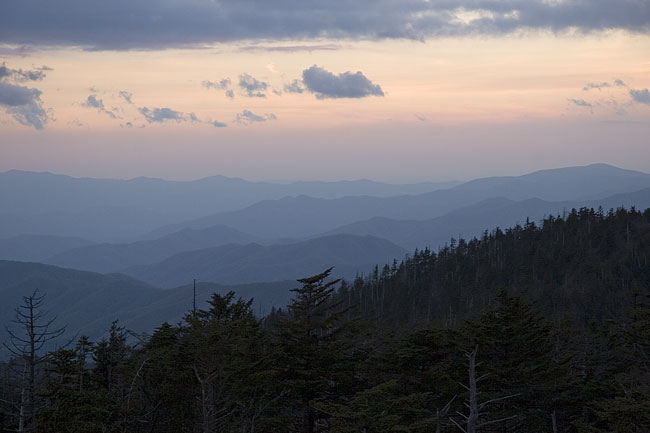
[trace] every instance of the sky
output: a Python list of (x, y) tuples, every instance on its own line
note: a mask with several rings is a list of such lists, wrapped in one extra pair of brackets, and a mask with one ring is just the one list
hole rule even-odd
[(194, 179), (217, 174), (256, 180), (330, 180), (366, 178), (391, 182), (462, 180), (491, 175), (517, 175), (540, 169), (604, 162), (626, 168), (650, 172), (650, 2), (646, 0), (299, 0), (113, 0), (4, 0), (0, 6), (0, 171), (19, 169), (95, 177), (127, 178), (145, 176), (173, 179)]

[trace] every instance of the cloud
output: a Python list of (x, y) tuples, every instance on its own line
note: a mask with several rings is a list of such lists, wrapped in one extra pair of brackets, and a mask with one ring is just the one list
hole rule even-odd
[(237, 114), (236, 119), (237, 122), (247, 124), (255, 122), (263, 122), (269, 120), (276, 120), (277, 116), (272, 113), (264, 115), (259, 115), (245, 109), (242, 113)]
[(39, 89), (23, 86), (7, 81), (11, 78), (17, 81), (22, 81), (23, 73), (16, 74), (16, 70), (8, 69), (3, 63), (0, 78), (0, 106), (17, 121), (23, 125), (27, 126), (31, 126), (38, 130), (43, 129), (48, 119), (48, 115), (43, 107), (40, 97), (42, 93)]
[(218, 81), (212, 81), (206, 80), (202, 81), (202, 86), (209, 89), (211, 88), (216, 89), (220, 89), (224, 90), (229, 88), (231, 84), (231, 80), (229, 78), (225, 78), (217, 82)]
[(7, 67), (4, 62), (0, 67), (0, 79), (11, 79), (16, 82), (39, 81), (43, 80), (46, 76), (46, 72), (52, 70), (52, 68), (45, 66), (33, 70), (11, 69)]
[(121, 98), (126, 102), (129, 104), (132, 104), (132, 93), (125, 91), (120, 91), (119, 94), (120, 98)]
[(266, 96), (265, 92), (268, 87), (268, 83), (259, 81), (250, 75), (246, 73), (239, 76), (239, 87), (244, 91), (246, 96), (251, 97), (265, 98)]
[(225, 96), (230, 99), (234, 99), (234, 93), (232, 89), (230, 89), (231, 83), (230, 78), (225, 78), (218, 81), (212, 81), (206, 80), (202, 81), (202, 86), (208, 89), (225, 90)]
[(584, 91), (588, 91), (592, 89), (595, 89), (600, 90), (604, 88), (619, 87), (627, 87), (625, 83), (621, 80), (620, 79), (616, 79), (612, 82), (614, 83), (604, 82), (591, 82), (586, 84), (583, 88)]
[(96, 108), (99, 112), (103, 112), (113, 119), (115, 119), (118, 117), (113, 112), (105, 108), (104, 104), (102, 99), (98, 99), (96, 95), (89, 95), (86, 101), (81, 104), (82, 106), (92, 108)]
[(211, 122), (211, 124), (215, 127), (221, 128), (223, 127), (227, 127), (227, 124), (223, 122), (221, 122), (214, 120), (216, 121)]
[(650, 105), (650, 91), (646, 88), (638, 90), (634, 89), (630, 89), (629, 93), (632, 98), (633, 102), (640, 103)]
[(289, 83), (284, 85), (284, 91), (288, 93), (296, 93), (300, 94), (304, 93), (306, 89), (305, 89), (301, 80), (296, 79)]
[(4, 56), (15, 57), (13, 56), (21, 57), (25, 57), (31, 54), (35, 51), (32, 47), (25, 46), (25, 45), (18, 47), (4, 46), (0, 45), (0, 56)]
[(318, 99), (335, 98), (361, 98), (373, 95), (376, 96), (385, 96), (380, 86), (374, 84), (359, 71), (355, 73), (347, 72), (336, 75), (314, 64), (313, 66), (303, 71), (303, 83), (307, 90), (315, 94)]
[(593, 105), (583, 99), (569, 99), (569, 102), (573, 103), (575, 105), (582, 107), (592, 107)]
[(537, 30), (573, 33), (587, 33), (618, 29), (645, 35), (650, 29), (650, 2), (643, 0), (564, 0), (560, 1), (538, 0), (359, 0), (352, 2), (345, 0), (331, 0), (327, 2), (247, 0), (196, 1), (176, 0), (115, 0), (102, 2), (81, 0), (10, 0), (0, 15), (0, 44), (10, 45), (79, 46), (89, 49), (131, 49), (135, 48), (158, 49), (172, 47), (198, 46), (218, 42), (247, 41), (407, 39), (422, 40), (440, 37), (511, 34), (523, 30)]
[(244, 52), (257, 52), (261, 51), (274, 52), (301, 52), (306, 51), (311, 53), (313, 51), (334, 51), (340, 49), (340, 46), (332, 44), (321, 44), (319, 45), (300, 45), (280, 46), (258, 45), (252, 45), (241, 47), (237, 50)]
[(156, 107), (154, 108), (142, 107), (137, 110), (144, 116), (148, 123), (162, 123), (168, 120), (179, 121), (183, 121), (190, 120), (184, 113), (168, 108), (164, 107), (160, 108)]
[(583, 88), (584, 91), (588, 91), (592, 89), (596, 89), (601, 90), (602, 88), (606, 88), (613, 87), (607, 82), (602, 82), (598, 83), (590, 82), (592, 83), (587, 83)]

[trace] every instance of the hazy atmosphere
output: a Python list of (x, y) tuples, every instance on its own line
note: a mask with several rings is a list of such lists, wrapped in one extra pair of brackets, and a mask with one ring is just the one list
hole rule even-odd
[(348, 2), (176, 1), (109, 2), (12, 0), (3, 3), (0, 19), (0, 123), (2, 129), (0, 170), (21, 169), (84, 176), (126, 178), (144, 176), (189, 180), (216, 174), (259, 180), (330, 180), (366, 178), (395, 182), (462, 180), (491, 175), (518, 175), (539, 169), (604, 162), (632, 169), (649, 167), (650, 71), (649, 3), (642, 1), (371, 1)]
[(1, 0), (0, 5), (0, 433), (579, 433), (650, 432), (650, 0)]

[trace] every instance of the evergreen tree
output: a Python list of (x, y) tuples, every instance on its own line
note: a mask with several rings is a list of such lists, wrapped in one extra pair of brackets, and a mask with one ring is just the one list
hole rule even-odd
[(339, 280), (328, 280), (332, 267), (319, 274), (298, 280), (303, 286), (292, 290), (296, 295), (288, 308), (288, 316), (276, 324), (276, 336), (281, 348), (280, 368), (284, 386), (289, 390), (287, 421), (290, 425), (290, 430), (308, 433), (313, 433), (327, 427), (329, 415), (316, 407), (319, 403), (329, 399), (339, 398), (349, 393), (355, 381), (352, 353), (352, 342), (350, 337), (356, 329), (353, 322), (346, 321), (347, 309), (341, 308), (341, 302), (332, 304), (332, 295)]

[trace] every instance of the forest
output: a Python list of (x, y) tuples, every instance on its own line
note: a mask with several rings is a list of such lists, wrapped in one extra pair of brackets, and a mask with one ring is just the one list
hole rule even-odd
[(486, 233), (478, 239), (453, 239), (439, 251), (417, 250), (403, 261), (376, 267), (371, 273), (346, 282), (330, 278), (331, 269), (298, 280), (290, 304), (261, 318), (254, 315), (251, 299), (215, 294), (207, 305), (194, 307), (180, 323), (162, 323), (151, 336), (133, 333), (115, 322), (103, 340), (95, 341), (80, 335), (72, 342), (58, 341), (60, 332), (47, 314), (47, 298), (36, 292), (16, 308), (21, 328), (10, 333), (7, 346), (12, 356), (0, 365), (0, 424), (2, 431), (135, 433), (300, 432), (308, 433), (453, 432), (650, 432), (650, 211), (584, 209)]

